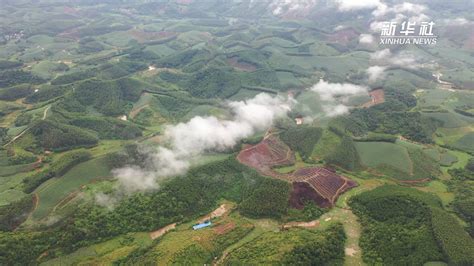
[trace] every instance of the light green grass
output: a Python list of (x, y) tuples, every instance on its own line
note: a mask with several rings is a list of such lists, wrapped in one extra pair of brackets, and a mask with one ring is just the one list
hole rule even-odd
[(439, 106), (443, 104), (453, 93), (449, 91), (440, 89), (434, 89), (430, 90), (425, 90), (419, 97), (417, 105), (424, 107), (433, 106)]
[(26, 194), (22, 192), (22, 191), (10, 189), (2, 192), (0, 192), (0, 206), (9, 204), (10, 203), (14, 202), (21, 199)]
[(442, 127), (447, 128), (453, 128), (464, 127), (474, 123), (474, 119), (465, 117), (453, 112), (448, 112), (444, 113), (423, 113), (423, 116), (433, 118), (442, 122), (443, 123)]
[(436, 180), (430, 182), (427, 186), (419, 187), (414, 187), (422, 191), (434, 194), (440, 198), (442, 203), (445, 208), (449, 206), (449, 204), (453, 201), (455, 196), (453, 192), (449, 192), (448, 188), (443, 182)]
[(42, 263), (41, 265), (60, 265), (83, 264), (95, 265), (99, 264), (103, 265), (112, 263), (116, 260), (124, 257), (137, 248), (144, 247), (151, 245), (152, 241), (150, 238), (148, 233), (141, 232), (139, 233), (131, 233), (119, 236), (107, 241), (82, 248), (70, 254)]
[(213, 116), (221, 118), (225, 118), (230, 115), (229, 112), (221, 108), (216, 107), (211, 105), (199, 105), (193, 108), (180, 120), (187, 121), (191, 119), (196, 116)]
[(317, 160), (319, 159), (323, 159), (324, 158), (334, 151), (341, 141), (340, 137), (333, 133), (332, 131), (325, 129), (323, 132), (323, 134), (318, 142), (315, 146), (312, 153), (311, 157)]
[(237, 93), (228, 99), (235, 101), (239, 101), (249, 99), (254, 97), (258, 94), (261, 93), (255, 90), (241, 89), (240, 89), (238, 93)]
[(369, 167), (376, 168), (382, 165), (388, 165), (402, 171), (409, 173), (412, 167), (410, 158), (406, 148), (396, 144), (385, 142), (355, 142), (355, 145), (363, 164)]
[(296, 78), (295, 77), (293, 73), (287, 72), (283, 72), (279, 71), (281, 72), (277, 72), (277, 77), (279, 82), (283, 88), (290, 88), (299, 87), (302, 85), (300, 81)]
[(62, 199), (66, 198), (69, 194), (79, 190), (82, 186), (87, 184), (95, 179), (110, 177), (110, 171), (107, 166), (103, 157), (94, 159), (80, 164), (74, 167), (63, 176), (61, 177), (51, 179), (41, 185), (35, 192), (39, 197), (39, 203), (37, 208), (33, 213), (32, 217), (39, 220), (45, 218)]
[(474, 152), (474, 132), (469, 132), (471, 133), (468, 133), (456, 141), (453, 146), (459, 149), (470, 152)]

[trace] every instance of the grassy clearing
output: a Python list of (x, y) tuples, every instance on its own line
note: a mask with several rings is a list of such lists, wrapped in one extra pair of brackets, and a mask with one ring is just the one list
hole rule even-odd
[(466, 134), (455, 142), (453, 145), (456, 148), (470, 152), (474, 152), (474, 132), (471, 132)]
[(16, 189), (22, 184), (22, 180), (24, 179), (27, 174), (23, 173), (18, 173), (20, 174), (16, 174), (8, 176), (0, 177), (0, 192), (1, 192), (12, 189)]
[(22, 164), (18, 165), (2, 166), (0, 168), (0, 177), (4, 177), (14, 175), (19, 173), (28, 172), (34, 169), (35, 163), (32, 163), (28, 164)]
[(192, 108), (181, 120), (183, 121), (187, 121), (191, 119), (196, 116), (214, 116), (222, 118), (224, 118), (230, 115), (229, 112), (221, 108), (216, 107), (211, 105), (199, 105), (197, 106)]
[(128, 143), (127, 141), (119, 140), (101, 140), (99, 144), (99, 145), (96, 146), (92, 148), (88, 149), (94, 157), (99, 157), (104, 155), (108, 153), (115, 152), (121, 150), (124, 145)]
[(243, 88), (239, 90), (240, 91), (229, 98), (229, 99), (235, 101), (239, 101), (252, 98), (261, 92), (255, 90), (243, 89)]
[(474, 127), (470, 126), (465, 126), (467, 127), (451, 128), (438, 128), (435, 134), (436, 138), (435, 139), (436, 143), (440, 145), (446, 144), (451, 145), (453, 144), (459, 139), (465, 135), (469, 133), (474, 131)]
[(433, 89), (431, 90), (427, 90), (422, 93), (419, 97), (418, 101), (418, 105), (422, 107), (441, 106), (453, 93), (449, 91), (440, 89)]
[(431, 181), (427, 186), (421, 187), (414, 187), (422, 191), (434, 194), (440, 198), (442, 203), (445, 208), (449, 206), (449, 205), (454, 199), (454, 193), (450, 192), (449, 192), (447, 187), (443, 182), (435, 180), (436, 181)]
[(444, 128), (454, 128), (463, 127), (471, 125), (474, 121), (474, 119), (465, 117), (453, 112), (442, 112), (444, 113), (438, 112), (440, 113), (423, 113), (423, 116), (431, 118), (433, 118), (442, 122)]
[(410, 173), (412, 170), (413, 166), (406, 148), (396, 144), (384, 142), (356, 142), (355, 145), (363, 164), (369, 167), (376, 168), (383, 165), (388, 165), (393, 167), (401, 171), (404, 171)]
[(26, 194), (19, 190), (10, 189), (2, 192), (0, 192), (0, 206), (10, 204), (8, 203), (14, 202), (24, 197)]
[(323, 132), (322, 136), (316, 145), (314, 149), (311, 157), (317, 160), (320, 159), (324, 158), (334, 151), (341, 141), (340, 137), (333, 133), (332, 131), (325, 129)]
[(293, 73), (287, 72), (277, 72), (277, 77), (279, 82), (283, 88), (290, 88), (299, 87), (302, 85), (300, 81), (296, 78), (295, 77)]
[(126, 256), (135, 249), (145, 247), (151, 245), (152, 241), (149, 237), (148, 233), (142, 232), (138, 233), (131, 233), (113, 238), (113, 239), (97, 244), (82, 248), (70, 254), (45, 262), (43, 265), (61, 265), (84, 264), (94, 265), (97, 264), (111, 264), (116, 260)]
[(106, 165), (103, 157), (95, 159), (80, 164), (74, 167), (63, 176), (58, 178), (51, 179), (44, 183), (35, 191), (38, 195), (39, 199), (39, 205), (34, 211), (32, 217), (33, 219), (38, 220), (45, 218), (60, 201), (72, 193), (79, 190), (82, 186), (87, 184), (95, 179), (109, 177), (110, 175), (110, 171)]
[(222, 161), (228, 158), (229, 158), (230, 154), (222, 154), (219, 153), (215, 154), (209, 154), (201, 156), (200, 157), (195, 159), (192, 163), (192, 167), (194, 167), (208, 164), (214, 162), (218, 161)]

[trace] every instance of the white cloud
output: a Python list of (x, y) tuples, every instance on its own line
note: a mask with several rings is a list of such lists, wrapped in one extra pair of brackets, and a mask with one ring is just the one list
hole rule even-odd
[(370, 23), (370, 30), (373, 32), (380, 33), (383, 27), (384, 23), (384, 21), (374, 21)]
[(371, 54), (370, 55), (370, 59), (373, 60), (381, 60), (389, 58), (392, 56), (390, 49), (386, 48), (387, 49), (380, 50), (375, 52)]
[(411, 52), (407, 51), (402, 51), (394, 55), (387, 47), (386, 49), (380, 50), (373, 53), (370, 56), (372, 63), (376, 63), (377, 65), (388, 66), (396, 66), (406, 68), (419, 68), (420, 66), (416, 57)]
[(388, 59), (388, 63), (392, 65), (407, 68), (417, 68), (421, 65), (419, 65), (415, 56), (409, 52), (405, 51), (402, 51)]
[(444, 19), (440, 21), (445, 25), (454, 26), (461, 26), (473, 23), (467, 19), (462, 17), (457, 17), (459, 18), (449, 19)]
[(430, 17), (423, 13), (429, 9), (424, 5), (407, 2), (403, 2), (389, 7), (386, 3), (381, 3), (372, 13), (376, 19), (370, 25), (370, 30), (376, 33), (380, 33), (382, 26), (385, 21), (388, 21), (400, 23), (404, 21), (416, 22), (418, 24), (422, 22), (430, 22)]
[(369, 44), (374, 43), (375, 39), (373, 36), (374, 35), (368, 34), (360, 34), (359, 39), (359, 43), (365, 44)]
[(322, 100), (327, 101), (334, 101), (336, 96), (340, 96), (355, 95), (363, 93), (367, 91), (367, 87), (357, 85), (348, 83), (331, 83), (324, 81), (322, 78), (319, 82), (311, 87), (310, 90), (319, 94)]
[(417, 26), (418, 25), (422, 22), (430, 22), (430, 17), (423, 13), (421, 13), (410, 17), (408, 20), (408, 21), (412, 22), (416, 22)]
[(328, 117), (333, 117), (345, 114), (349, 112), (349, 107), (343, 104), (329, 105), (327, 104), (322, 106), (323, 108), (323, 110)]
[(378, 8), (376, 9), (371, 13), (376, 17), (384, 16), (390, 13), (401, 14), (399, 13), (412, 14), (418, 14), (423, 12), (427, 10), (427, 7), (423, 5), (410, 3), (411, 2), (402, 2), (404, 3), (393, 5), (395, 6), (390, 7), (387, 5), (383, 3), (382, 3), (376, 7)]
[(358, 1), (350, 0), (334, 0), (337, 6), (340, 11), (350, 11), (366, 9), (373, 9), (378, 7), (382, 4), (380, 0), (356, 0)]
[(334, 116), (341, 115), (349, 111), (349, 107), (339, 102), (336, 98), (342, 96), (342, 101), (347, 100), (347, 96), (352, 96), (365, 94), (369, 91), (367, 87), (348, 83), (330, 83), (325, 81), (321, 79), (318, 83), (312, 86), (309, 90), (318, 93), (320, 97), (323, 102), (322, 107), (325, 115), (330, 117)]
[(409, 2), (405, 2), (401, 4), (398, 4), (393, 7), (394, 11), (399, 12), (404, 12), (408, 13), (417, 14), (423, 12), (427, 10), (427, 7), (423, 5), (410, 3)]
[(154, 189), (158, 187), (154, 173), (151, 171), (142, 169), (136, 166), (123, 167), (125, 168), (114, 169), (112, 172), (114, 176), (118, 181), (124, 191), (128, 194), (137, 191), (142, 191)]
[(384, 15), (390, 12), (391, 10), (386, 4), (382, 3), (381, 4), (377, 6), (377, 7), (372, 13), (375, 17), (379, 17)]
[(148, 153), (150, 169), (143, 169), (136, 166), (130, 166), (113, 170), (113, 174), (118, 181), (122, 191), (127, 194), (137, 191), (144, 191), (158, 188), (157, 181), (160, 178), (183, 174), (190, 168), (191, 161), (208, 151), (222, 151), (234, 147), (242, 139), (250, 136), (257, 132), (268, 129), (276, 119), (285, 116), (294, 103), (294, 99), (285, 99), (279, 96), (275, 97), (262, 93), (253, 98), (245, 101), (236, 101), (227, 103), (228, 108), (233, 112), (233, 119), (225, 120), (212, 116), (197, 116), (185, 123), (167, 126), (164, 132), (164, 141), (170, 145), (166, 147), (160, 146), (154, 151)]
[(274, 0), (270, 3), (270, 7), (274, 15), (279, 15), (283, 13), (283, 12), (292, 11), (296, 11), (303, 10), (314, 7), (314, 6), (317, 2), (317, 0)]
[(372, 66), (367, 69), (366, 71), (368, 75), (368, 78), (369, 82), (374, 82), (381, 78), (383, 78), (385, 73), (384, 72), (387, 68), (388, 67), (381, 66), (375, 65), (377, 66)]

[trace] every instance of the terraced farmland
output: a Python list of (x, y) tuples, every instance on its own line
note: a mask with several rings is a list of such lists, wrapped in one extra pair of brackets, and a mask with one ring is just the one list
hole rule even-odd
[(333, 206), (338, 196), (349, 189), (353, 187), (357, 186), (357, 183), (351, 180), (337, 174), (335, 172), (323, 167), (311, 167), (309, 168), (304, 168), (296, 170), (291, 176), (291, 180), (296, 183), (299, 183), (303, 182), (308, 184), (319, 196), (323, 199), (314, 201), (320, 206), (323, 207)]
[(262, 174), (274, 177), (281, 177), (281, 175), (270, 169), (275, 166), (289, 165), (294, 163), (295, 159), (294, 154), (288, 146), (281, 141), (280, 141), (278, 137), (271, 135), (267, 135), (261, 142), (255, 145), (245, 148), (238, 154), (237, 159), (242, 163), (253, 168), (254, 168)]

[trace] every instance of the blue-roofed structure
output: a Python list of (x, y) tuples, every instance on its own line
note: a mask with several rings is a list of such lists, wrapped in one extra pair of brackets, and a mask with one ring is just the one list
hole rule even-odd
[(207, 220), (209, 221), (205, 221), (204, 223), (197, 224), (193, 226), (193, 230), (197, 230), (210, 226), (212, 224), (211, 221)]

